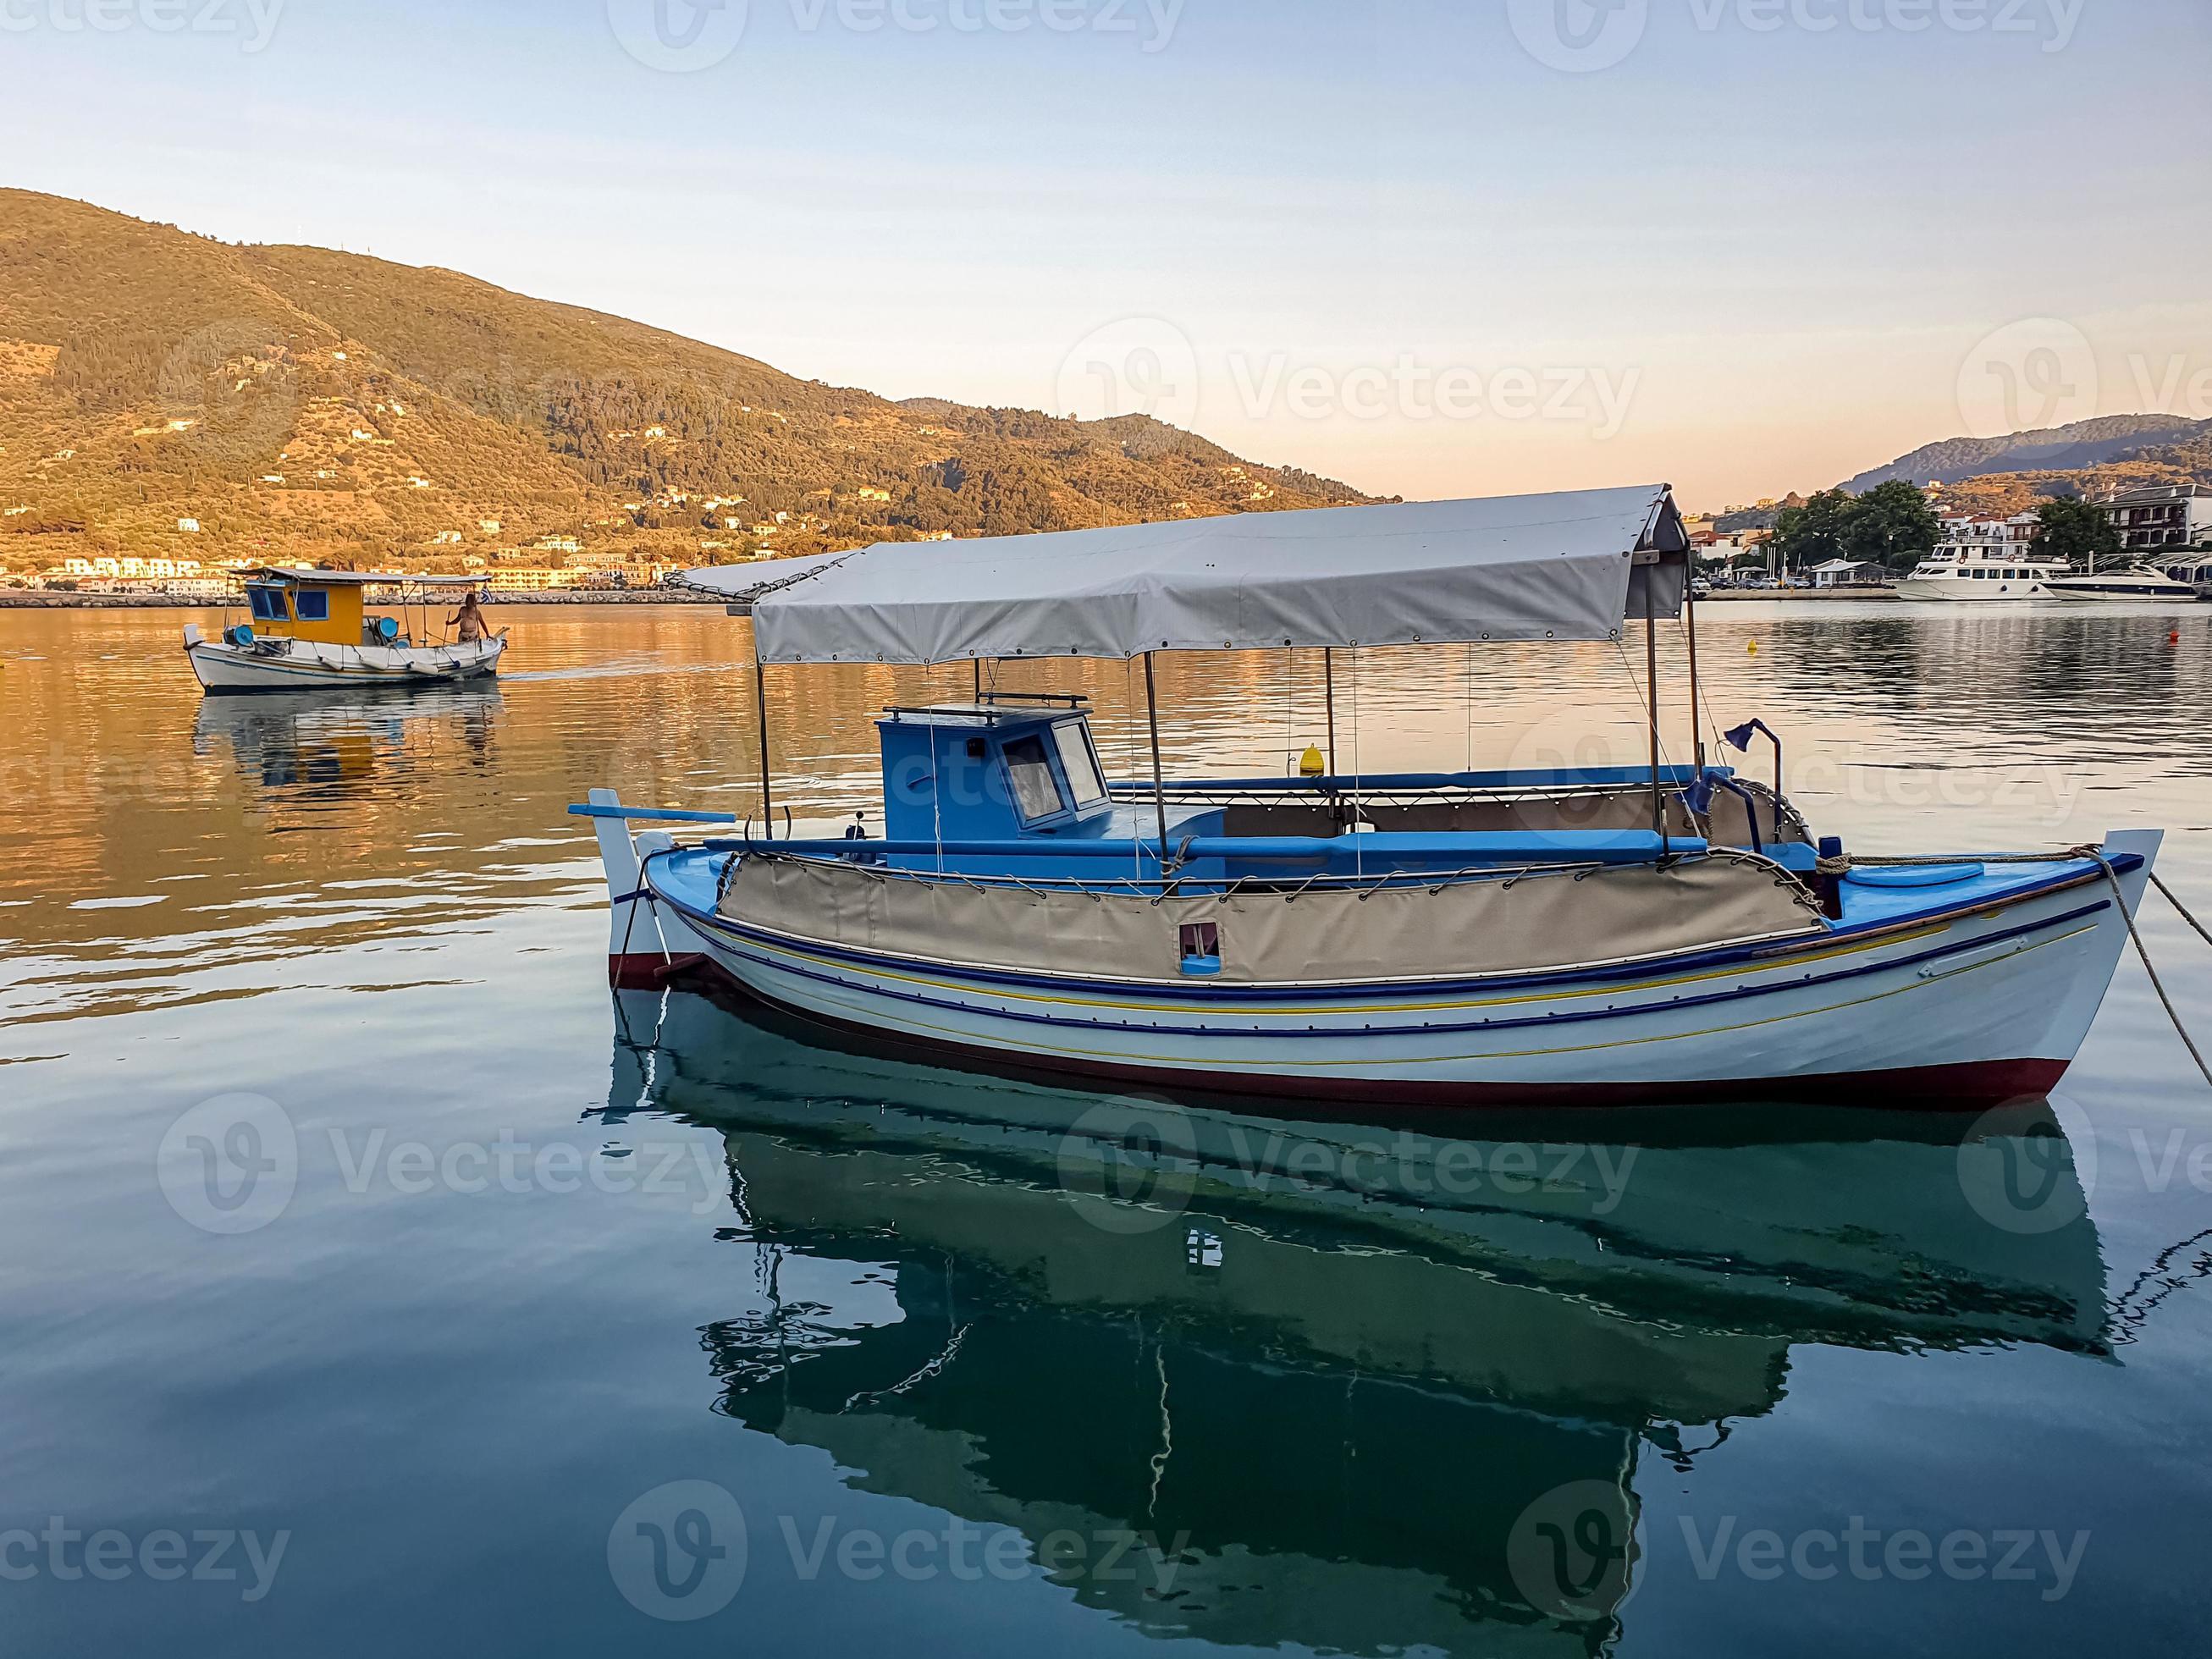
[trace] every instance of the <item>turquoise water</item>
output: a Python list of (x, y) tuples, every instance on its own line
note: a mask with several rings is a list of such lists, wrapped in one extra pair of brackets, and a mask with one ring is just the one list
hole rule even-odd
[[(0, 777), (11, 806), (0, 871), (0, 1617), (10, 1653), (1154, 1652), (1993, 1652), (2201, 1645), (2212, 1225), (2212, 1100), (2132, 962), (2054, 1101), (1978, 1123), (1773, 1109), (1340, 1123), (1251, 1103), (1193, 1109), (914, 1064), (698, 994), (609, 994), (597, 859), (565, 805), (590, 787), (744, 811), (757, 770), (744, 629), (710, 610), (525, 616), (502, 689), (398, 703), (199, 701), (161, 614), (0, 614)], [(1818, 824), (1868, 851), (2037, 848), (2161, 826), (2167, 880), (2212, 913), (2212, 615), (1747, 605), (1710, 610), (1703, 636), (1713, 715), (1781, 729), (1791, 792)], [(1626, 763), (1640, 750), (1627, 665), (1597, 651), (1374, 653), (1356, 672), (1364, 764)], [(1318, 733), (1317, 664), (1229, 657), (1167, 664), (1170, 764), (1272, 769)], [(931, 690), (927, 675), (778, 673), (771, 738), (794, 810), (830, 812), (866, 796), (872, 709)], [(2155, 902), (2144, 926), (2178, 1006), (2212, 1029), (2212, 954)], [(1091, 669), (1109, 766), (1134, 742), (1123, 671)], [(1670, 749), (1688, 746), (1686, 686), (1667, 683)]]

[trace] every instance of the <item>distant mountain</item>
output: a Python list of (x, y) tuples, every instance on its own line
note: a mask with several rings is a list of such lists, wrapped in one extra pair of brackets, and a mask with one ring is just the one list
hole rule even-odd
[(951, 534), (1000, 534), (1367, 500), (1338, 482), (1243, 460), (1205, 440), (1140, 416), (1089, 423), (929, 399), (902, 403), (792, 377), (761, 362), (602, 313), (518, 295), (463, 275), (308, 247), (233, 246), (50, 196), (0, 190), (0, 566), (33, 569), (85, 551), (331, 560), (450, 568), (507, 551), (596, 566), (629, 557), (692, 563)]
[(2060, 474), (2157, 458), (2156, 452), (2212, 440), (2212, 422), (2169, 416), (2130, 415), (2094, 419), (2057, 428), (2021, 433), (1995, 439), (1955, 438), (1928, 446), (1845, 482), (1842, 488), (1858, 495), (1887, 482), (1901, 478), (1918, 484), (1948, 483), (2007, 473)]

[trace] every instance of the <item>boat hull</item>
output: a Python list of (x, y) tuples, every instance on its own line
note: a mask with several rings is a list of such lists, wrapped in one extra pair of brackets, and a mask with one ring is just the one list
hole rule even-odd
[(2191, 603), (2198, 598), (2197, 589), (2191, 585), (2164, 580), (2140, 581), (2081, 578), (2053, 584), (2050, 589), (2051, 597), (2071, 603)]
[[(1176, 988), (1002, 973), (935, 962), (885, 959), (826, 941), (774, 934), (726, 916), (657, 862), (628, 888), (635, 915), (625, 937), (659, 947), (652, 956), (613, 951), (617, 981), (661, 980), (675, 966), (702, 960), (764, 1002), (872, 1036), (996, 1067), (1078, 1074), (1141, 1085), (1383, 1103), (1496, 1107), (1784, 1098), (1968, 1111), (2046, 1092), (2064, 1075), (2094, 1018), (2128, 936), (2112, 885), (2095, 865), (2012, 898), (1917, 912), (1891, 924), (1785, 944), (1522, 976), (1475, 977), (1422, 987)], [(2108, 845), (2130, 909), (2140, 900), (2158, 836), (2117, 836)]]
[(328, 689), (402, 689), (453, 684), (493, 677), (507, 647), (503, 638), (436, 647), (341, 647), (297, 642), (286, 653), (264, 653), (197, 637), (197, 629), (187, 629), (185, 653), (203, 690), (213, 695)]
[(1924, 580), (1909, 577), (1897, 584), (1895, 591), (1900, 598), (1917, 600), (1936, 600), (1958, 603), (2019, 603), (2042, 600), (2055, 597), (2049, 587), (2039, 580), (2018, 580), (2007, 582), (1951, 580)]

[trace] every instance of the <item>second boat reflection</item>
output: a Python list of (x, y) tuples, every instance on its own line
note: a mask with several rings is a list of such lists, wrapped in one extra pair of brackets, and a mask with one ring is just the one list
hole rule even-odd
[[(754, 1255), (748, 1305), (701, 1332), (723, 1413), (763, 1431), (830, 1452), (855, 1488), (908, 1497), (979, 1526), (1014, 1528), (1080, 1601), (1154, 1635), (1369, 1653), (1466, 1645), (1593, 1654), (1614, 1638), (1640, 1563), (1638, 1477), (1650, 1457), (1678, 1469), (1784, 1398), (1794, 1345), (1917, 1352), (2021, 1342), (2093, 1356), (2108, 1352), (2103, 1263), (2068, 1143), (2045, 1108), (1961, 1127), (1875, 1114), (1792, 1115), (1785, 1139), (1711, 1111), (1485, 1121), (1480, 1142), (1417, 1119), (1357, 1127), (1254, 1109), (1093, 1096), (858, 1054), (781, 1015), (677, 992), (621, 994), (609, 1121), (672, 1113), (723, 1131), (739, 1225), (728, 1237)], [(1118, 1532), (1141, 1540), (1113, 1575), (1061, 1542)]]

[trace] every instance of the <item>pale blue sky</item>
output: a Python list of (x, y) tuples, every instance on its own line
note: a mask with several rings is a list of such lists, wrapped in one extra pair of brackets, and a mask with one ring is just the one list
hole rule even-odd
[[(523, 292), (600, 307), (746, 352), (796, 374), (901, 395), (1093, 411), (1109, 390), (1251, 455), (1419, 497), (1669, 478), (1699, 506), (1827, 484), (1923, 441), (1973, 429), (2156, 406), (2212, 418), (2212, 14), (2203, 0), (763, 0), (701, 17), (683, 0), (100, 0), (113, 28), (80, 27), (88, 0), (0, 0), (0, 179), (231, 239), (313, 242), (459, 269)], [(1587, 40), (1579, 73), (1539, 60)], [(703, 67), (669, 73), (640, 59), (669, 53)]]

